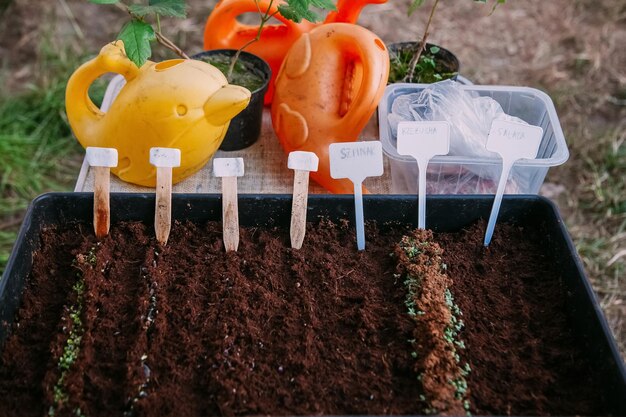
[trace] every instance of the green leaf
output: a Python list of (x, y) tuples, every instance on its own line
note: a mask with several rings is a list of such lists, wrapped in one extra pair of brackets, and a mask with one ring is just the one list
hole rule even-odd
[(186, 16), (186, 5), (184, 0), (150, 0), (147, 5), (134, 4), (128, 7), (129, 11), (136, 16), (141, 17), (151, 14), (157, 14), (163, 16), (185, 18)]
[(430, 51), (431, 54), (437, 54), (440, 50), (440, 48), (436, 46), (431, 46)]
[(118, 37), (118, 39), (124, 41), (125, 52), (129, 59), (139, 67), (143, 65), (151, 55), (151, 50), (150, 41), (154, 41), (156, 37), (153, 28), (148, 24), (137, 19), (133, 19), (127, 24), (123, 28)]
[(334, 3), (330, 0), (286, 0), (286, 4), (282, 4), (277, 7), (282, 16), (297, 23), (301, 22), (303, 19), (312, 22), (317, 22), (321, 20), (321, 16), (308, 9), (313, 6), (325, 10), (336, 10)]
[(411, 16), (415, 11), (417, 9), (423, 5), (425, 1), (426, 0), (413, 0), (409, 7), (408, 11), (408, 15)]
[(317, 8), (324, 10), (328, 10), (335, 11), (336, 7), (332, 0), (310, 0), (311, 5)]
[(94, 4), (115, 4), (119, 2), (119, 0), (87, 0), (90, 2)]

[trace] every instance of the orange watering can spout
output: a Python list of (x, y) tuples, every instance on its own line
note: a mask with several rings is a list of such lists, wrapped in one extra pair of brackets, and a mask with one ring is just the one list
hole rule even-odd
[[(259, 8), (263, 13), (269, 8), (269, 14), (277, 13), (273, 16), (281, 23), (270, 25), (265, 25), (259, 41), (250, 44), (245, 50), (263, 58), (272, 69), (272, 78), (265, 99), (265, 104), (271, 104), (273, 95), (275, 80), (283, 60), (285, 56), (291, 47), (303, 33), (307, 33), (322, 23), (315, 24), (304, 20), (300, 23), (296, 23), (285, 18), (278, 12), (278, 6), (283, 3), (279, 0), (258, 0), (258, 10), (254, 0), (221, 0), (215, 7), (207, 21), (204, 34), (204, 50), (221, 49), (239, 49), (255, 38), (258, 32), (258, 25), (247, 25), (237, 21), (237, 17), (245, 13), (258, 13)], [(347, 23), (355, 23), (363, 7), (368, 4), (380, 4), (388, 0), (339, 0), (336, 12), (331, 12), (324, 23), (342, 22)]]
[(337, 10), (329, 13), (323, 23), (356, 23), (361, 12), (364, 7), (369, 4), (382, 4), (387, 2), (387, 0), (339, 0), (337, 3)]

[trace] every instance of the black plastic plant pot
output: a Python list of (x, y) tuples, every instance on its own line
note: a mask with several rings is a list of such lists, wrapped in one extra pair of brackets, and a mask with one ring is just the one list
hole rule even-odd
[[(558, 211), (552, 203), (540, 196), (505, 196), (501, 209), (498, 226), (507, 223), (528, 230), (539, 230), (545, 253), (557, 266), (560, 273), (559, 283), (567, 312), (567, 323), (576, 340), (581, 340), (579, 349), (600, 376), (595, 386), (605, 398), (602, 415), (626, 416), (626, 371), (601, 310)], [(93, 194), (81, 193), (57, 193), (40, 196), (30, 206), (0, 285), (0, 352), (4, 352), (4, 342), (11, 331), (32, 266), (34, 253), (42, 250), (40, 232), (50, 225), (65, 225), (72, 221), (82, 223), (82, 233), (90, 234), (93, 211)], [(488, 196), (455, 196), (430, 196), (427, 202), (427, 226), (437, 232), (453, 232), (462, 230), (489, 216), (494, 199)], [(239, 195), (240, 226), (289, 228), (292, 203), (291, 195)], [(374, 220), (380, 225), (397, 224), (415, 227), (418, 221), (416, 196), (389, 195), (383, 196), (364, 196), (364, 213), (367, 221)], [(221, 220), (222, 204), (220, 195), (173, 194), (172, 216), (174, 221), (190, 221), (197, 224)], [(111, 195), (112, 227), (124, 221), (138, 221), (151, 226), (154, 222), (155, 194), (123, 194)], [(337, 222), (347, 219), (351, 226), (354, 213), (352, 196), (313, 195), (309, 197), (307, 218), (316, 223), (321, 216)], [(567, 374), (581, 390), (586, 389), (587, 380), (578, 380), (580, 376)], [(539, 395), (550, 399), (550, 393), (540, 391)], [(537, 339), (538, 349), (542, 348), (542, 341)], [(501, 384), (497, 379), (492, 384)], [(534, 327), (543, 323), (532, 323)]]
[[(438, 48), (437, 52), (433, 55), (438, 69), (450, 75), (442, 79), (449, 79), (456, 80), (460, 70), (460, 63), (457, 57), (450, 51), (437, 45), (426, 43), (423, 53), (428, 53), (433, 48)], [(419, 46), (419, 42), (398, 42), (387, 45), (390, 57), (390, 64), (391, 66), (389, 83), (404, 82), (415, 82), (413, 81), (391, 80), (399, 54), (405, 54), (400, 56), (409, 56), (407, 54), (413, 55)], [(420, 80), (419, 83), (428, 83), (442, 80)]]
[[(268, 88), (271, 77), (271, 70), (268, 64), (264, 60), (257, 56), (242, 50), (239, 60), (250, 66), (252, 71), (257, 75), (262, 78), (263, 82), (261, 86), (251, 91), (252, 95), (249, 105), (240, 113), (232, 119), (224, 139), (219, 149), (225, 151), (234, 151), (246, 148), (255, 143), (260, 137), (264, 104), (264, 98)], [(210, 62), (211, 57), (218, 56), (225, 56), (229, 58), (235, 54), (237, 50), (223, 49), (207, 51), (192, 56), (193, 59), (201, 60)]]

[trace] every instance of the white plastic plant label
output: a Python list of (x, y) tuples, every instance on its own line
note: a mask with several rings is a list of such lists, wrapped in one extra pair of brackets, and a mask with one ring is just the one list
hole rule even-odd
[(150, 163), (156, 167), (165, 168), (170, 168), (179, 167), (181, 163), (181, 150), (174, 148), (168, 148), (154, 147), (150, 149)]
[(118, 153), (117, 149), (113, 148), (91, 147), (86, 147), (86, 159), (90, 166), (95, 167), (109, 167), (107, 168), (117, 167), (118, 163)]
[(445, 121), (412, 121), (414, 122), (403, 121), (398, 124), (397, 137), (397, 150), (399, 154), (411, 156), (418, 160), (422, 159), (429, 160), (433, 157), (439, 155), (445, 155), (449, 153), (450, 141), (450, 124)]
[(239, 177), (244, 175), (244, 162), (243, 158), (215, 158), (213, 161), (213, 172), (216, 177)]
[(330, 145), (329, 149), (330, 163), (330, 173), (332, 178), (337, 179), (349, 178), (355, 184), (361, 184), (365, 178), (375, 176), (381, 176), (383, 172), (382, 144), (378, 141), (364, 141), (360, 142), (334, 143)]
[(330, 166), (330, 171), (331, 177), (337, 179), (348, 178), (353, 182), (354, 186), (355, 212), (355, 217), (357, 244), (358, 250), (365, 250), (365, 244), (364, 217), (363, 208), (362, 183), (367, 177), (377, 176), (381, 176), (383, 172), (382, 146), (379, 141), (363, 141), (365, 142), (335, 143), (329, 146)]
[(503, 160), (508, 160), (512, 162), (522, 159), (535, 159), (543, 136), (543, 129), (540, 127), (516, 122), (500, 120), (494, 120), (491, 127), (486, 144), (486, 148), (490, 151), (500, 154)]
[(484, 242), (484, 246), (488, 246), (492, 239), (505, 188), (507, 183), (510, 172), (515, 162), (521, 159), (535, 159), (543, 136), (543, 129), (537, 126), (533, 126), (521, 123), (501, 120), (494, 120), (491, 127), (486, 146), (488, 150), (499, 154), (502, 158), (502, 171), (486, 231)]
[(427, 167), (431, 158), (438, 155), (445, 155), (449, 153), (450, 141), (450, 123), (443, 121), (420, 121), (406, 122), (407, 121), (398, 123), (397, 138), (397, 150), (400, 155), (408, 155), (416, 159), (418, 167), (418, 227), (425, 230), (426, 224), (426, 181)]
[(288, 168), (294, 170), (300, 170), (312, 172), (316, 172), (318, 170), (319, 160), (318, 156), (314, 152), (298, 151), (294, 151), (289, 153), (288, 160)]

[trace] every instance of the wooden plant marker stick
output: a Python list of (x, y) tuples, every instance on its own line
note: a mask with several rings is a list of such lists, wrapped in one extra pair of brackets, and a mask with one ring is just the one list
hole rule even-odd
[(294, 151), (289, 154), (288, 161), (288, 168), (294, 170), (294, 181), (290, 233), (291, 247), (299, 250), (302, 246), (306, 231), (306, 217), (308, 198), (309, 173), (318, 171), (319, 159), (315, 153), (302, 151)]
[(427, 167), (430, 160), (437, 155), (445, 155), (449, 153), (450, 137), (450, 123), (443, 121), (416, 121), (414, 122), (401, 122), (398, 124), (397, 143), (397, 150), (400, 155), (409, 155), (416, 159), (418, 167), (418, 228), (422, 229), (426, 229), (426, 189)]
[(155, 232), (157, 240), (161, 245), (166, 245), (168, 240), (171, 229), (172, 173), (172, 169), (181, 165), (181, 153), (179, 149), (171, 148), (160, 148), (156, 147), (150, 149), (150, 163), (156, 167), (156, 192), (155, 215)]
[(214, 158), (213, 165), (214, 176), (222, 178), (222, 206), (223, 238), (224, 244), (226, 252), (233, 251), (237, 251), (239, 243), (239, 225), (238, 210), (237, 187), (237, 177), (244, 175), (244, 162), (243, 158)]
[(97, 238), (101, 238), (108, 235), (110, 227), (110, 168), (118, 166), (118, 153), (116, 149), (112, 148), (88, 147), (86, 150), (86, 160), (94, 172), (94, 218), (93, 222), (94, 226), (94, 231)]
[(521, 123), (501, 120), (494, 120), (492, 124), (486, 145), (487, 150), (498, 153), (501, 157), (503, 162), (503, 166), (487, 228), (483, 246), (488, 246), (491, 242), (503, 196), (510, 172), (514, 164), (520, 159), (534, 159), (536, 158), (543, 135), (543, 130), (541, 127), (529, 125)]
[(348, 178), (353, 182), (354, 186), (355, 210), (355, 217), (357, 241), (357, 247), (360, 251), (365, 249), (364, 215), (363, 210), (362, 185), (363, 181), (368, 177), (375, 176), (381, 176), (383, 172), (382, 144), (378, 141), (364, 141), (362, 142), (356, 142), (334, 143), (329, 146), (330, 166), (330, 173), (332, 178), (339, 179)]

